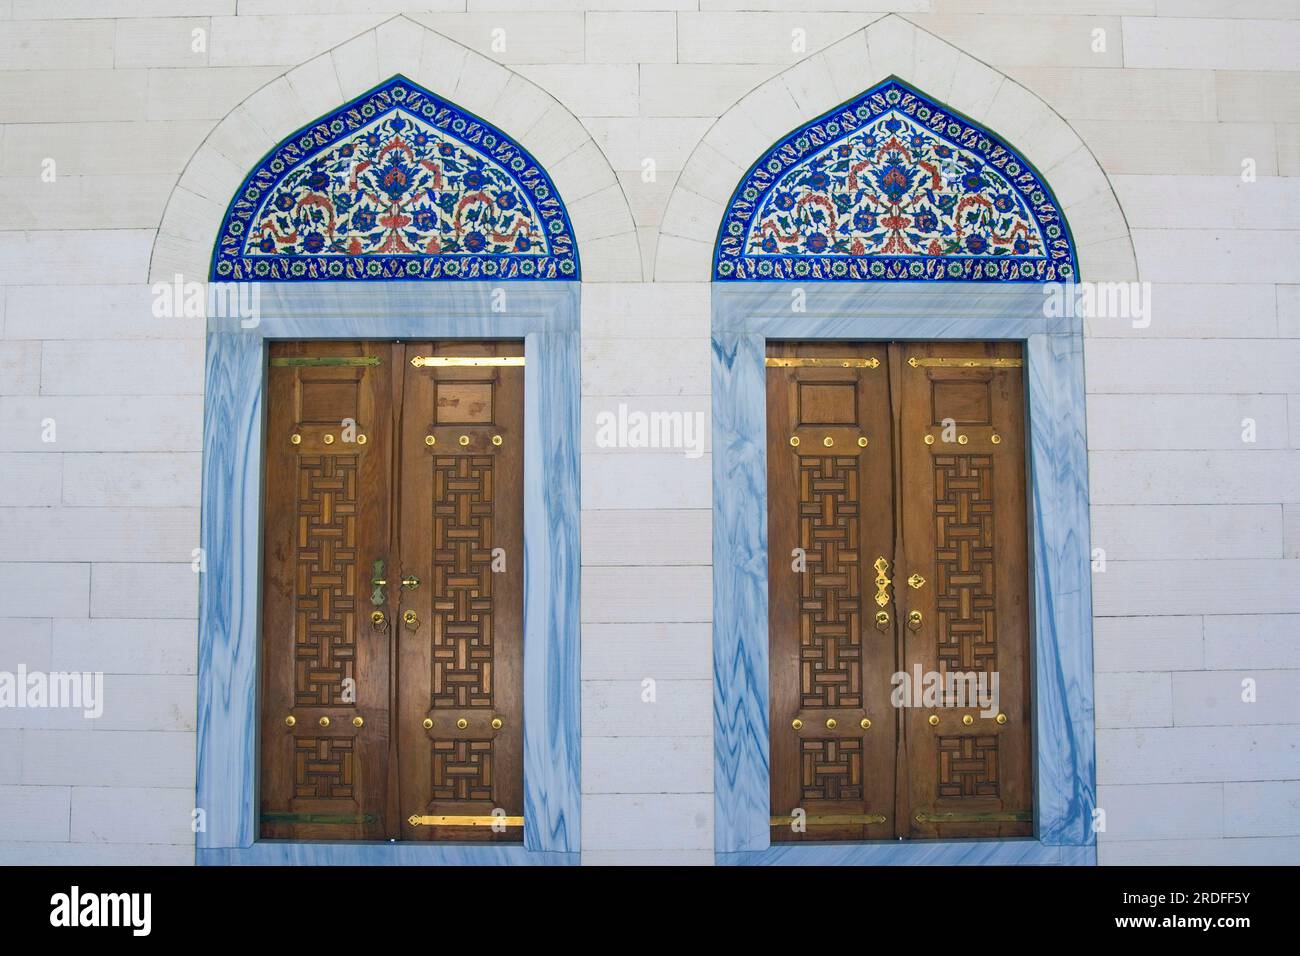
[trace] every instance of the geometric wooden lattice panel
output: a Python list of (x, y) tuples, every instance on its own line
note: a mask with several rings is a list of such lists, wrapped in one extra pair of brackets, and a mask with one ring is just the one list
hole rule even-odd
[(936, 795), (941, 798), (966, 797), (995, 797), (999, 795), (998, 740), (995, 735), (942, 737), (938, 738), (938, 755), (939, 769)]
[(332, 706), (354, 704), (354, 693), (344, 693), (355, 677), (357, 590), (360, 586), (357, 570), (358, 460), (356, 456), (306, 456), (299, 458), (297, 477), (295, 614), (295, 701), (298, 706)]
[(434, 741), (432, 747), (432, 800), (493, 800), (492, 761), (493, 740), (456, 739)]
[(341, 737), (297, 737), (294, 742), (294, 794), (295, 798), (324, 799), (351, 798), (355, 797), (354, 739)]
[(493, 707), (492, 552), (494, 497), (494, 462), (491, 456), (434, 457), (433, 524), (434, 567), (433, 612), (442, 620), (432, 633), (431, 707), (488, 708)]
[(807, 571), (801, 575), (800, 614), (800, 697), (802, 708), (863, 707), (861, 625), (859, 458), (853, 457), (800, 457), (799, 462), (800, 500), (799, 505), (800, 545), (806, 552)]
[[(938, 665), (941, 673), (976, 672), (992, 674), (996, 667), (994, 516), (993, 459), (987, 455), (940, 455), (934, 457), (935, 517), (935, 540)], [(956, 699), (944, 703), (956, 706)]]
[(800, 740), (801, 788), (803, 800), (863, 800), (863, 741), (859, 738), (830, 739), (804, 739)]

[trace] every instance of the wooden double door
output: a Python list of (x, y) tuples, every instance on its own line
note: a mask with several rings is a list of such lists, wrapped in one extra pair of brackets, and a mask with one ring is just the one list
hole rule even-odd
[(265, 459), (261, 676), (260, 837), (305, 840), (364, 839), (516, 841), (522, 839), (523, 343), (316, 341), (271, 344), (268, 375)]
[(1033, 832), (1024, 387), (1019, 343), (896, 343), (770, 344), (767, 356), (770, 631), (771, 839), (776, 841), (1025, 836)]

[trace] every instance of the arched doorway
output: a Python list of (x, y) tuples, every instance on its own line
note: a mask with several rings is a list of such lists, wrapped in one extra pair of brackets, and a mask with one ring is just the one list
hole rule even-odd
[(212, 302), (241, 305), (209, 312), (201, 536), (198, 798), (205, 825), (198, 835), (199, 863), (576, 863), (578, 846), (578, 257), (569, 215), (550, 176), (527, 150), (489, 123), (398, 74), (284, 138), (244, 179), (223, 216), (211, 261)]
[[(1044, 305), (1079, 274), (1075, 247), (1060, 206), (1039, 172), (999, 135), (893, 77), (795, 129), (753, 160), (724, 210), (713, 256), (714, 605), (716, 852), (723, 863), (1091, 862), (1095, 860), (1090, 590), (1081, 323)], [(889, 693), (916, 672), (1010, 678), (1001, 707), (960, 709), (943, 697), (899, 703)]]

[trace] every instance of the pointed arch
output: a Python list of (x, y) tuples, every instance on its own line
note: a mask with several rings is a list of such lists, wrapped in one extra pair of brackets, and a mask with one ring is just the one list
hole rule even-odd
[(1077, 273), (1068, 227), (1054, 197), (1030, 164), (998, 137), (893, 77), (792, 132), (757, 160), (734, 191), (719, 228), (712, 277), (720, 282), (757, 279), (1033, 281), (1069, 280)]
[(368, 279), (579, 279), (579, 267), (569, 215), (550, 177), (529, 153), (497, 128), (399, 75), (286, 137), (246, 178), (226, 211), (214, 251), (211, 278), (218, 281)]
[(1020, 159), (1049, 190), (1059, 215), (1068, 223), (1076, 279), (1118, 281), (1138, 278), (1129, 228), (1110, 183), (1087, 145), (1051, 106), (1012, 78), (898, 15), (888, 14), (765, 81), (729, 108), (705, 134), (683, 167), (665, 211), (655, 253), (654, 278), (658, 281), (702, 281), (716, 277), (719, 234), (739, 186), (764, 159), (805, 128), (877, 91), (891, 79), (965, 125), (989, 133), (989, 138)]
[[(574, 273), (555, 278), (577, 279), (579, 258), (583, 281), (638, 281), (641, 277), (641, 255), (631, 212), (617, 177), (601, 149), (569, 109), (529, 79), (422, 24), (400, 14), (308, 60), (265, 84), (232, 109), (215, 127), (191, 157), (165, 206), (151, 254), (150, 281), (169, 281), (176, 275), (213, 277), (214, 240), (225, 224), (227, 211), (249, 177), (298, 134), (385, 87), (389, 81), (401, 81), (445, 108), (448, 119), (455, 112), (468, 126), (478, 122), (482, 136), (492, 135), (529, 157), (549, 183), (552, 197), (561, 197), (570, 235)], [(448, 258), (422, 265), (418, 269), (441, 270)]]

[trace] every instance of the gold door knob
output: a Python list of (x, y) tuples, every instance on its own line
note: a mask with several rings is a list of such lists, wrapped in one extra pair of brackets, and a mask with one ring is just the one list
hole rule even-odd
[(828, 718), (825, 723), (826, 728), (831, 730), (835, 729), (837, 725), (837, 721), (833, 718)]
[(422, 721), (422, 725), (424, 729), (429, 730), (433, 728), (433, 722), (431, 718), (426, 718)]
[(939, 716), (931, 714), (928, 719), (928, 723), (932, 726), (937, 726), (939, 723)]
[(468, 721), (464, 718), (459, 718), (456, 723), (457, 728), (463, 730), (468, 727)]
[(503, 725), (503, 721), (499, 718), (494, 718), (491, 722), (492, 729), (497, 730), (501, 729)]
[(890, 617), (887, 611), (881, 610), (876, 613), (875, 618), (875, 625), (879, 631), (884, 632), (889, 625)]
[(907, 625), (910, 630), (915, 631), (919, 630), (922, 625), (923, 617), (920, 611), (914, 610), (908, 613)]
[(293, 715), (289, 715), (284, 718), (284, 722), (286, 726), (291, 727), (296, 726), (296, 719)]
[(386, 617), (383, 611), (377, 610), (372, 613), (371, 618), (372, 626), (375, 630), (382, 631), (386, 629), (387, 621)]
[(860, 727), (864, 730), (868, 730), (871, 728), (872, 724), (871, 720), (867, 718), (863, 718), (860, 722)]
[(331, 722), (329, 716), (322, 716), (319, 720), (319, 725), (323, 728), (329, 727)]
[(352, 719), (352, 723), (354, 727), (361, 728), (364, 724), (364, 718), (360, 716), (356, 716)]
[(803, 721), (797, 718), (791, 721), (792, 728), (797, 731), (802, 729), (803, 725)]
[(417, 613), (413, 610), (408, 610), (403, 613), (403, 622), (406, 627), (413, 631), (419, 628), (419, 622)]

